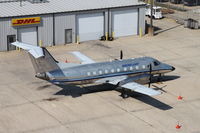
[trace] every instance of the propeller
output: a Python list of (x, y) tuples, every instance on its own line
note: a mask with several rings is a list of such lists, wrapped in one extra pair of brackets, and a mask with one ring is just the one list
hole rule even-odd
[(149, 68), (149, 74), (150, 74), (148, 87), (150, 88), (152, 81), (152, 75), (153, 77), (152, 72), (152, 65), (150, 63)]
[(123, 51), (121, 49), (120, 54), (120, 58), (122, 61), (123, 57)]
[(158, 76), (157, 82), (162, 83), (162, 74), (159, 74), (159, 78)]

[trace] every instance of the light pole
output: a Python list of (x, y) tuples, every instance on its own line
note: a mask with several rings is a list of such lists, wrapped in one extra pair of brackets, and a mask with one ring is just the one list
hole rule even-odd
[(150, 0), (150, 7), (151, 11), (150, 22), (150, 26), (148, 30), (150, 36), (153, 36), (154, 34), (153, 21), (153, 0)]

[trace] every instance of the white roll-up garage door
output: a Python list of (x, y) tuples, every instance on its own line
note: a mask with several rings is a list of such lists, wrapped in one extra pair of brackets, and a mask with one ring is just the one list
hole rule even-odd
[(37, 32), (36, 27), (32, 27), (30, 28), (21, 28), (18, 30), (19, 40), (22, 42), (34, 45), (37, 45)]
[(137, 35), (138, 31), (138, 10), (136, 9), (129, 9), (131, 10), (127, 10), (113, 11), (112, 14), (112, 25), (113, 31), (115, 35), (115, 37), (126, 36), (133, 35)]
[(78, 25), (77, 30), (80, 41), (96, 40), (102, 38), (100, 37), (104, 35), (104, 17), (103, 13), (97, 13), (93, 14), (88, 14), (78, 15), (77, 17)]

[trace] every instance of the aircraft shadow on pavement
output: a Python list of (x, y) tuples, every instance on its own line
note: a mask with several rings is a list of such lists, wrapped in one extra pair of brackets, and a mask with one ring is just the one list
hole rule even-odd
[[(180, 76), (170, 75), (166, 75), (162, 77), (161, 80), (163, 82), (174, 80), (180, 78)], [(154, 76), (152, 79), (152, 83), (156, 83), (158, 80), (159, 76)]]
[(134, 92), (134, 94), (130, 96), (142, 102), (152, 106), (161, 110), (168, 110), (173, 108), (173, 107), (156, 99), (152, 97), (145, 95), (137, 93)]
[(59, 95), (72, 96), (74, 98), (79, 97), (85, 94), (95, 93), (97, 92), (110, 91), (115, 90), (115, 87), (112, 85), (106, 84), (103, 84), (99, 85), (95, 85), (84, 87), (77, 86), (73, 85), (58, 85), (61, 89), (62, 87), (62, 90), (56, 93), (55, 94), (55, 95)]
[[(96, 93), (96, 92), (109, 91), (115, 90), (121, 93), (121, 89), (116, 89), (116, 86), (107, 84), (103, 84), (99, 85), (94, 85), (85, 87), (81, 87), (73, 85), (58, 85), (62, 90), (56, 93), (55, 94), (55, 95), (59, 95), (72, 96), (74, 98), (79, 97), (85, 94)], [(129, 91), (129, 96), (147, 104), (159, 109), (164, 110), (168, 110), (173, 108), (171, 106), (164, 103), (152, 97), (138, 93)], [(180, 76), (176, 76), (168, 75), (170, 76), (166, 76), (162, 77), (162, 82), (163, 82), (180, 78)], [(154, 77), (155, 82), (156, 82), (158, 77)]]
[[(81, 87), (70, 85), (64, 85), (60, 86), (60, 85), (58, 86), (62, 88), (62, 90), (56, 93), (55, 94), (55, 95), (59, 95), (72, 96), (74, 98), (79, 97), (83, 95), (93, 93), (105, 91), (110, 91), (115, 90), (121, 93), (121, 89), (116, 89), (116, 86), (107, 84), (103, 84), (101, 85), (97, 85), (86, 87)], [(152, 97), (144, 95), (139, 93), (133, 92), (129, 92), (129, 96), (145, 103), (152, 106), (162, 110), (167, 110), (172, 109), (172, 107)]]

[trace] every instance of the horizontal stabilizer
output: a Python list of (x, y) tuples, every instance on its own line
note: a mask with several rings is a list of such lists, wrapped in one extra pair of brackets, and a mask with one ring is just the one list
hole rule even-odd
[(81, 62), (81, 64), (88, 64), (95, 63), (95, 61), (86, 56), (78, 51), (73, 51), (75, 52), (70, 52), (77, 57)]
[(123, 87), (130, 90), (143, 94), (150, 96), (158, 95), (162, 93), (151, 88), (149, 88), (134, 82), (130, 82), (132, 83), (128, 83), (121, 86), (122, 87)]
[(33, 57), (38, 58), (44, 56), (43, 49), (37, 46), (32, 45), (23, 43), (21, 42), (15, 41), (17, 42), (11, 43), (11, 44), (15, 46), (23, 49), (29, 52)]

